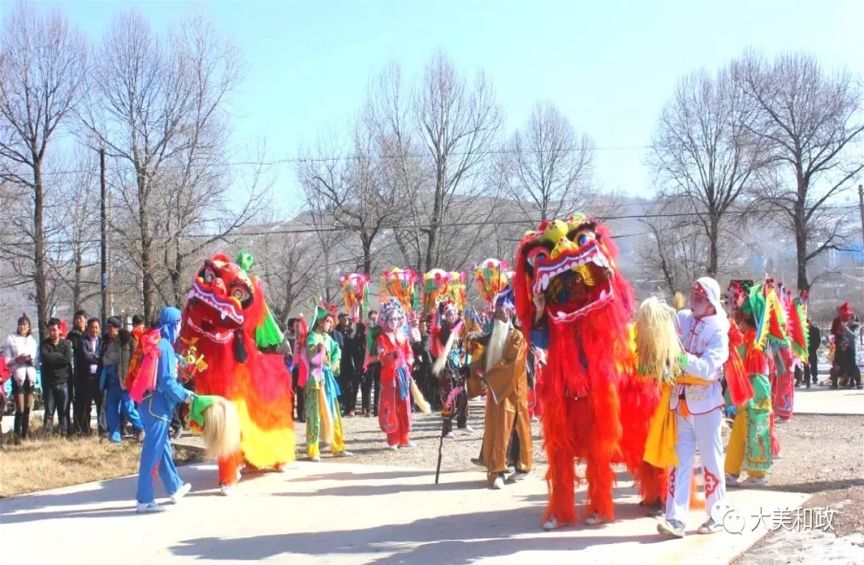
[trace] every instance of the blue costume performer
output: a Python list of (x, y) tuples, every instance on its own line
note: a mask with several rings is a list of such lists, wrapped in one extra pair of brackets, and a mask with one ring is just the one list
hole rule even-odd
[(158, 368), (154, 388), (146, 392), (140, 407), (140, 414), (144, 425), (145, 433), (139, 471), (137, 494), (137, 512), (142, 513), (162, 511), (166, 508), (155, 503), (155, 481), (157, 474), (174, 504), (192, 488), (189, 483), (182, 483), (172, 458), (172, 448), (168, 434), (175, 404), (189, 400), (192, 394), (182, 387), (177, 380), (177, 362), (173, 345), (179, 333), (181, 314), (179, 308), (167, 307), (162, 310), (159, 324), (161, 336), (158, 346), (159, 350)]

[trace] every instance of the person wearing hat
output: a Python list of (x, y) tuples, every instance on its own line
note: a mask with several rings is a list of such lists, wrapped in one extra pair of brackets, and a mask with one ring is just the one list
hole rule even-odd
[(320, 443), (322, 439), (330, 444), (330, 448), (334, 457), (343, 457), (353, 455), (346, 450), (343, 434), (341, 411), (338, 400), (341, 393), (337, 380), (340, 364), (341, 352), (337, 343), (330, 335), (333, 327), (333, 317), (323, 305), (317, 305), (312, 329), (309, 333), (306, 342), (306, 351), (310, 368), (305, 387), (305, 394), (307, 455), (310, 461), (320, 462)]
[(140, 405), (142, 421), (145, 430), (137, 484), (137, 513), (149, 513), (165, 511), (164, 507), (155, 503), (155, 479), (159, 477), (172, 503), (176, 503), (191, 490), (191, 485), (181, 481), (173, 460), (173, 451), (169, 436), (171, 418), (177, 403), (190, 401), (195, 396), (177, 381), (177, 360), (174, 348), (181, 321), (181, 311), (174, 307), (164, 307), (157, 325), (161, 336), (158, 345), (158, 362), (154, 384), (143, 392), (143, 397)]
[(514, 477), (522, 477), (533, 468), (533, 453), (531, 441), (531, 426), (527, 399), (528, 383), (526, 367), (527, 353), (527, 342), (520, 328), (515, 325), (515, 307), (512, 291), (509, 287), (497, 295), (495, 302), (493, 328), (484, 352), (484, 376), (487, 386), (485, 422), (481, 458), (487, 469), (487, 484), (495, 490), (503, 488), (508, 460), (508, 446), (512, 439), (518, 442), (518, 456), (515, 462), (516, 470)]
[(679, 360), (682, 376), (677, 381), (670, 399), (670, 409), (676, 413), (676, 455), (679, 463), (671, 470), (664, 522), (657, 524), (660, 534), (679, 538), (684, 536), (690, 500), (691, 475), (697, 447), (701, 458), (707, 503), (708, 519), (697, 530), (701, 535), (722, 531), (722, 516), (711, 516), (711, 509), (722, 504), (725, 498), (724, 454), (721, 435), (724, 402), (721, 383), (723, 366), (729, 357), (729, 322), (722, 305), (719, 283), (710, 277), (702, 277), (691, 286), (690, 309), (678, 312), (678, 331), (684, 350)]
[(100, 390), (105, 391), (105, 416), (108, 439), (114, 443), (120, 443), (122, 438), (120, 416), (132, 425), (141, 440), (144, 428), (138, 412), (129, 396), (128, 391), (124, 388), (132, 355), (134, 350), (134, 341), (130, 333), (123, 327), (120, 318), (111, 315), (106, 321), (106, 331), (102, 344), (100, 362), (101, 367), (100, 380)]
[[(738, 312), (738, 319), (744, 342), (739, 347), (740, 356), (744, 363), (744, 368), (753, 390), (753, 396), (742, 405), (738, 406), (725, 458), (726, 486), (748, 487), (765, 485), (765, 477), (772, 465), (771, 431), (772, 391), (768, 356), (757, 347), (756, 331), (765, 309), (765, 299), (761, 285), (755, 285), (748, 290)], [(747, 472), (747, 480), (739, 481), (740, 471)]]

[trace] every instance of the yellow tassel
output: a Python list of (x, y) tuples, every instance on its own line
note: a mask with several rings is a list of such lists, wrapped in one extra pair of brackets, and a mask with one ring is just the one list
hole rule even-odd
[(675, 325), (675, 311), (666, 304), (655, 297), (651, 297), (642, 302), (637, 312), (635, 321), (638, 362), (638, 372), (659, 382), (672, 380), (680, 371), (678, 359), (681, 355), (682, 349)]
[(431, 412), (431, 405), (427, 402), (419, 388), (413, 379), (411, 379), (411, 391), (414, 403), (417, 406), (421, 413), (427, 414)]
[(236, 409), (232, 402), (218, 396), (214, 396), (214, 403), (203, 412), (204, 426), (202, 435), (206, 448), (207, 457), (218, 458), (237, 452), (240, 448), (240, 420)]

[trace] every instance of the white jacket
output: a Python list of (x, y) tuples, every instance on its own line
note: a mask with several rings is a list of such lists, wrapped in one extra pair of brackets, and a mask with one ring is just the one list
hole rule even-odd
[(676, 385), (670, 401), (670, 408), (674, 410), (678, 407), (680, 394), (684, 394), (689, 412), (693, 414), (704, 414), (724, 405), (721, 381), (723, 374), (722, 369), (729, 356), (729, 344), (728, 340), (729, 322), (723, 314), (696, 319), (688, 309), (678, 313), (678, 330), (686, 355), (686, 362), (682, 367), (683, 373), (711, 382), (706, 385)]
[[(17, 333), (8, 335), (3, 353), (7, 365), (12, 372), (12, 376), (19, 385), (23, 384), (25, 379), (29, 378), (31, 384), (36, 384), (35, 373), (35, 365), (37, 361), (37, 345), (36, 340), (31, 336), (22, 336)], [(15, 359), (22, 354), (29, 354), (32, 359), (32, 363), (28, 365), (16, 362)]]

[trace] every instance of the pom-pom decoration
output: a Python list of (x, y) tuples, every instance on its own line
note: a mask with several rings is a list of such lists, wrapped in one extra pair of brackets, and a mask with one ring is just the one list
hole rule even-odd
[(403, 308), (406, 312), (412, 309), (416, 288), (416, 284), (419, 278), (416, 272), (409, 269), (400, 269), (395, 267), (381, 275), (380, 298), (382, 303), (392, 297), (399, 301)]
[(502, 261), (493, 258), (489, 258), (476, 265), (474, 269), (474, 278), (481, 298), (488, 304), (491, 310), (494, 306), (493, 302), (496, 296), (509, 284), (508, 265), (506, 261)]
[(447, 272), (441, 269), (432, 269), (423, 275), (423, 307), (426, 312), (434, 312), (440, 302), (450, 299), (459, 311), (463, 311), (466, 299), (465, 274), (455, 271)]
[(362, 310), (366, 308), (368, 303), (368, 286), (370, 279), (365, 273), (350, 273), (340, 276), (340, 282), (344, 303), (349, 315), (355, 323), (360, 321), (362, 314)]

